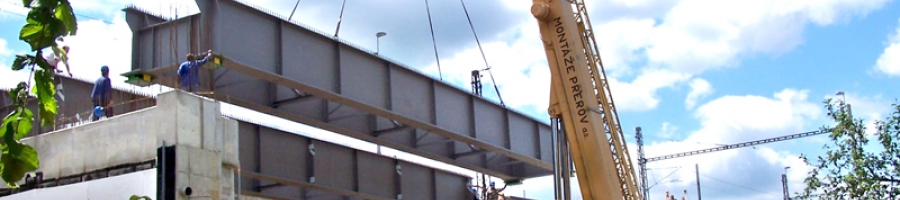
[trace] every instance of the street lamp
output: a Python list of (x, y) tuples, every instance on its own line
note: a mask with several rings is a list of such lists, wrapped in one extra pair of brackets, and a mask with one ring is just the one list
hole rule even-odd
[(379, 53), (380, 49), (380, 37), (382, 37), (388, 35), (384, 32), (379, 32), (377, 33), (376, 34), (376, 56)]

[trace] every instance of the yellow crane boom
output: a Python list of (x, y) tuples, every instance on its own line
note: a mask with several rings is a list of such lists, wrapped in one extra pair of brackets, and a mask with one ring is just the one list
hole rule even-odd
[(606, 77), (583, 0), (533, 0), (532, 13), (537, 19), (551, 71), (551, 87), (549, 115), (561, 119), (566, 134), (582, 195), (586, 199), (617, 199), (636, 200), (641, 199), (630, 158), (625, 143)]

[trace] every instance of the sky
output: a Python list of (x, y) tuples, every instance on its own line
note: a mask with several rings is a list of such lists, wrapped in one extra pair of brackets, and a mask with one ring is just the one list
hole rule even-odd
[[(886, 116), (890, 106), (900, 95), (894, 87), (900, 84), (900, 3), (887, 0), (820, 0), (800, 1), (752, 0), (742, 1), (688, 0), (586, 0), (592, 24), (632, 158), (637, 158), (633, 127), (642, 126), (646, 156), (651, 157), (816, 130), (833, 124), (827, 117), (823, 101), (844, 90), (847, 102), (853, 106), (853, 114), (871, 123)], [(549, 70), (539, 37), (536, 21), (529, 13), (531, 0), (465, 0), (467, 10), (484, 52), (483, 58), (459, 1), (429, 1), (435, 36), (433, 44), (424, 0), (347, 0), (338, 37), (369, 50), (376, 49), (375, 32), (387, 32), (380, 40), (379, 54), (463, 88), (469, 88), (470, 71), (490, 66), (504, 104), (539, 119), (547, 119), (546, 109), (549, 97)], [(801, 154), (813, 158), (824, 153), (821, 147), (829, 141), (825, 135), (649, 163), (650, 199), (661, 199), (667, 189), (677, 194), (687, 189), (689, 199), (696, 199), (697, 175), (700, 181), (702, 197), (713, 199), (774, 199), (782, 197), (781, 176), (785, 172), (792, 192), (804, 188), (802, 180), (811, 168), (798, 158)], [(120, 10), (130, 4), (166, 15), (197, 13), (196, 4), (188, 0), (135, 1), (129, 0), (82, 0), (73, 2), (79, 21), (79, 33), (64, 42), (72, 47), (71, 62), (74, 76), (86, 79), (97, 78), (99, 65), (110, 65), (112, 75), (130, 71), (131, 33)], [(11, 87), (28, 74), (8, 70), (14, 54), (28, 52), (26, 44), (17, 39), (18, 30), (24, 23), (24, 10), (16, 6), (22, 1), (0, 0), (0, 46), (0, 87)], [(323, 0), (301, 0), (292, 20), (330, 34), (334, 34), (342, 1)], [(550, 177), (527, 179), (524, 184), (507, 188), (507, 194), (537, 199), (553, 199)], [(297, 1), (257, 0), (253, 4), (288, 17)], [(484, 96), (497, 100), (490, 77), (485, 77)], [(434, 49), (436, 43), (441, 66), (438, 70)], [(125, 80), (121, 77), (112, 77), (117, 83)]]

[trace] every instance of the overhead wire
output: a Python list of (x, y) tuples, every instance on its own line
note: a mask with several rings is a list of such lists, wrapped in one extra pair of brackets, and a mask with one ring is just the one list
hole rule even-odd
[(476, 32), (470, 16), (468, 13), (467, 8), (463, 0), (460, 0), (460, 2), (472, 32), (475, 38), (478, 47), (484, 62), (486, 68), (484, 70), (488, 71), (494, 88), (499, 100), (501, 105), (505, 106), (505, 104), (500, 93), (496, 82), (493, 76), (491, 70), (490, 72), (491, 67), (488, 63), (479, 39)]
[(718, 191), (723, 192), (734, 195), (739, 196), (743, 195), (742, 194), (738, 194), (728, 190), (720, 189), (715, 187), (711, 187), (707, 185), (702, 187), (702, 188), (707, 189), (712, 189)]
[(663, 180), (664, 180), (675, 173), (676, 172), (680, 170), (681, 168), (682, 167), (678, 167), (678, 168), (674, 170), (667, 175), (658, 180), (655, 180), (656, 183), (653, 183), (655, 184), (650, 186), (647, 188), (655, 186), (661, 183), (659, 182)]
[(432, 19), (428, 2), (428, 0), (424, 0), (425, 2), (426, 10), (428, 18), (430, 30), (434, 52), (440, 80), (442, 80), (442, 73), (441, 69), (440, 60), (437, 47), (434, 31)]
[(710, 179), (718, 181), (724, 183), (736, 186), (749, 190), (756, 192), (762, 193), (766, 193), (765, 192), (752, 188), (745, 186), (733, 183), (716, 178), (709, 176), (708, 176), (704, 174), (700, 174), (700, 175)]

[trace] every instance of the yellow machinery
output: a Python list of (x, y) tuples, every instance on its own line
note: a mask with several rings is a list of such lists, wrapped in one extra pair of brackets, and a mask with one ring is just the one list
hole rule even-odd
[(574, 164), (583, 199), (616, 199), (637, 200), (641, 198), (632, 166), (622, 133), (596, 43), (583, 0), (533, 0), (531, 11), (538, 21), (551, 72), (551, 89), (549, 113), (552, 118), (560, 119)]

